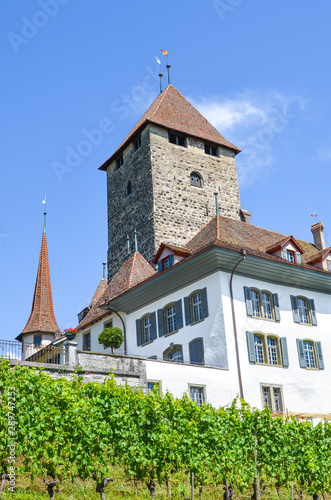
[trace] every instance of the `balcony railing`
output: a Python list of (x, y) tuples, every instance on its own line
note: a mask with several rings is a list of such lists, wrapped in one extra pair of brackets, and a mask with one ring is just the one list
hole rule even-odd
[(19, 341), (0, 340), (0, 357), (10, 360), (27, 361), (42, 363), (61, 364), (65, 364), (65, 348), (51, 345), (39, 345), (17, 342)]

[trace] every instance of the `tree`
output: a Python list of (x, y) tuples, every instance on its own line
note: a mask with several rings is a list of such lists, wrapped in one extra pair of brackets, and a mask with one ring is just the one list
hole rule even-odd
[(118, 349), (122, 344), (124, 339), (123, 332), (120, 328), (116, 327), (108, 327), (110, 328), (106, 328), (99, 334), (98, 339), (99, 343), (103, 345), (106, 348), (110, 347), (112, 350), (112, 355), (114, 351), (114, 349)]

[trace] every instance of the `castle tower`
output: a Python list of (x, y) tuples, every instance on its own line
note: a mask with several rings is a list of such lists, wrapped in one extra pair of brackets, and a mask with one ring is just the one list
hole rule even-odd
[(240, 202), (235, 157), (240, 150), (224, 138), (173, 86), (169, 85), (156, 99), (112, 156), (99, 168), (107, 172), (108, 220), (108, 280), (114, 275), (124, 261), (127, 255), (127, 235), (132, 242), (134, 230), (138, 231), (140, 251), (147, 261), (151, 262), (161, 241), (183, 246), (206, 224), (215, 213), (215, 188), (218, 194), (220, 215), (240, 219)]
[(44, 224), (41, 247), (38, 270), (31, 312), (27, 323), (23, 330), (15, 339), (29, 344), (42, 345), (47, 345), (60, 334), (60, 330), (56, 321), (53, 309), (51, 286), (49, 268), (46, 232), (46, 209), (44, 215)]

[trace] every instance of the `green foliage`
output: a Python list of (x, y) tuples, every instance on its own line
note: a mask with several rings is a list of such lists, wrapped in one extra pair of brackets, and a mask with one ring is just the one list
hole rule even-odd
[(103, 345), (106, 348), (110, 347), (113, 349), (118, 349), (122, 344), (124, 339), (122, 330), (120, 328), (116, 327), (108, 327), (110, 328), (106, 328), (99, 334), (98, 339), (99, 343)]
[[(162, 485), (173, 483), (173, 492), (187, 491), (192, 473), (197, 486), (210, 487), (211, 482), (219, 489), (218, 498), (226, 478), (235, 490), (245, 491), (256, 479), (254, 452), (256, 446), (261, 483), (287, 488), (292, 482), (297, 490), (306, 488), (309, 493), (331, 493), (331, 424), (326, 421), (313, 427), (311, 423), (288, 418), (272, 418), (270, 411), (253, 409), (243, 401), (235, 400), (230, 406), (216, 409), (209, 405), (198, 406), (186, 395), (179, 400), (168, 393), (161, 397), (155, 389), (147, 395), (126, 385), (117, 385), (112, 377), (101, 385), (94, 383), (84, 384), (81, 377), (54, 379), (37, 369), (17, 365), (11, 369), (7, 361), (0, 361), (0, 395), (0, 474), (9, 470), (8, 447), (10, 443), (10, 421), (15, 421), (15, 452), (17, 475), (21, 477), (28, 474), (33, 482), (56, 477), (60, 484), (69, 480), (90, 480), (92, 476), (98, 482), (112, 475), (113, 466), (122, 468), (128, 480), (135, 480), (151, 489), (156, 483), (158, 492)], [(11, 398), (15, 393), (15, 405)]]

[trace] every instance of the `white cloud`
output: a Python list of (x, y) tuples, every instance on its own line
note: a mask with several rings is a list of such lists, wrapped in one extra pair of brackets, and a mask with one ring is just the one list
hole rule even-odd
[(241, 185), (247, 185), (255, 181), (257, 177), (261, 180), (267, 176), (271, 169), (274, 161), (273, 143), (277, 135), (282, 133), (305, 107), (305, 100), (298, 96), (290, 96), (273, 92), (258, 92), (246, 91), (231, 98), (223, 99), (217, 96), (199, 99), (189, 99), (192, 103), (225, 138), (242, 149), (242, 153), (237, 158), (238, 175)]

